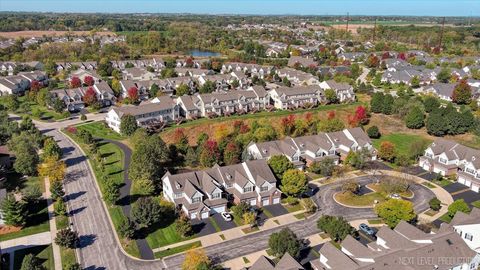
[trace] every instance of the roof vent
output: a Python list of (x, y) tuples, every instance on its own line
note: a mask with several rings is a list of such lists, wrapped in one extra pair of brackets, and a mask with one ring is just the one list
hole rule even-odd
[(232, 175), (228, 173), (226, 173), (226, 176), (228, 180), (231, 180), (232, 179)]

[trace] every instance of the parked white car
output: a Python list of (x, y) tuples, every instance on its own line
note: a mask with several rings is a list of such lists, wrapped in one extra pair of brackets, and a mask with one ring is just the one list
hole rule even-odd
[(389, 197), (393, 199), (401, 199), (400, 195), (395, 193), (394, 194), (390, 194)]
[(221, 214), (222, 218), (226, 221), (232, 221), (232, 215), (230, 213), (226, 212), (222, 212)]

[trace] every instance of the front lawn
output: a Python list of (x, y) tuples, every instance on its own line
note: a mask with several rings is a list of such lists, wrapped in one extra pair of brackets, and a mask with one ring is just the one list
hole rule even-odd
[(431, 182), (438, 185), (442, 187), (444, 187), (453, 183), (453, 182), (447, 179), (443, 178), (440, 181), (436, 180), (432, 180)]
[(426, 187), (432, 189), (437, 187), (433, 185), (427, 181), (425, 182), (423, 182), (422, 185), (424, 185)]
[(80, 124), (75, 127), (79, 130), (85, 130), (89, 131), (92, 135), (93, 137), (114, 140), (123, 140), (127, 138), (107, 127), (105, 122), (101, 121), (98, 122), (94, 122), (86, 124)]
[(477, 208), (480, 208), (480, 200), (476, 201), (475, 201), (471, 203), (471, 205)]
[[(368, 188), (376, 192), (381, 193), (388, 195), (384, 190), (384, 188), (381, 184), (369, 183), (371, 184), (367, 184), (367, 188)], [(412, 191), (410, 190), (406, 190), (406, 191), (398, 193), (401, 197), (408, 198), (412, 198), (414, 195)]]
[(53, 250), (51, 245), (45, 245), (41, 246), (37, 246), (18, 250), (14, 251), (13, 256), (13, 270), (20, 270), (24, 257), (29, 254), (32, 254), (36, 256), (47, 270), (54, 270)]
[(47, 204), (47, 200), (42, 200), (38, 203), (28, 208), (29, 214), (27, 218), (26, 225), (21, 230), (5, 234), (0, 235), (0, 241), (3, 241), (35, 234), (44, 232), (49, 231), (49, 221)]
[(179, 253), (185, 252), (191, 249), (197, 248), (202, 246), (201, 241), (196, 241), (191, 243), (175, 247), (164, 250), (154, 253), (155, 258), (157, 259), (161, 259), (165, 257), (173, 255)]
[(374, 203), (375, 200), (379, 202), (380, 203), (386, 200), (385, 196), (378, 192), (374, 192), (359, 196), (351, 193), (352, 192), (339, 192), (334, 195), (335, 200), (342, 204), (349, 206), (356, 207), (373, 207)]
[(430, 140), (425, 138), (419, 135), (408, 134), (402, 133), (394, 133), (386, 135), (382, 135), (381, 138), (373, 140), (374, 147), (377, 149), (380, 149), (381, 142), (388, 141), (394, 144), (398, 155), (404, 155), (408, 157), (411, 155), (411, 148), (414, 143), (421, 142), (426, 145), (432, 142)]
[(440, 217), (439, 220), (443, 221), (447, 223), (450, 223), (452, 219), (449, 215), (450, 214), (446, 213)]
[(169, 225), (165, 226), (161, 226), (161, 225), (147, 236), (146, 239), (151, 249), (153, 249), (183, 241), (195, 238), (195, 235), (188, 237), (184, 238), (176, 232), (175, 225), (172, 221)]

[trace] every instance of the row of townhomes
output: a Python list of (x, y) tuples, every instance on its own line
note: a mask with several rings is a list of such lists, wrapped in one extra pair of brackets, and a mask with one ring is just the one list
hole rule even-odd
[(162, 178), (164, 197), (168, 200), (175, 203), (178, 209), (180, 209), (191, 219), (202, 219), (207, 218), (214, 213), (220, 213), (226, 211), (228, 202), (238, 203), (245, 202), (250, 205), (260, 207), (280, 203), (281, 192), (276, 187), (276, 179), (265, 160), (253, 160), (233, 165), (221, 167), (217, 165), (207, 170), (177, 174), (173, 175), (167, 172)]
[(332, 158), (337, 165), (340, 160), (344, 159), (350, 151), (356, 151), (366, 149), (371, 153), (372, 160), (376, 160), (376, 152), (369, 137), (360, 127), (347, 129), (341, 131), (293, 138), (287, 137), (281, 140), (257, 143), (252, 142), (247, 147), (247, 151), (250, 158), (261, 160), (267, 160), (273, 156), (278, 155), (284, 155), (298, 168), (302, 169), (314, 162), (327, 158)]
[(13, 75), (4, 77), (0, 77), (0, 96), (3, 95), (13, 94), (18, 95), (23, 95), (26, 91), (30, 89), (30, 86), (33, 81), (36, 81), (43, 85), (46, 85), (48, 81), (48, 77), (45, 72), (40, 71), (36, 70), (37, 71), (25, 72), (21, 72), (16, 75)]
[[(480, 263), (480, 255), (469, 247), (468, 243), (472, 235), (465, 236), (465, 232), (460, 231), (461, 226), (453, 227), (447, 223), (442, 224), (438, 232), (434, 233), (426, 233), (402, 220), (393, 230), (385, 226), (381, 227), (378, 232), (376, 241), (365, 245), (356, 240), (351, 236), (347, 236), (339, 249), (329, 242), (323, 245), (319, 252), (320, 258), (310, 262), (313, 270), (342, 270), (346, 269), (355, 270), (388, 270), (392, 269), (415, 270), (449, 269), (468, 270), (477, 269)], [(475, 228), (479, 229), (479, 216), (476, 212), (473, 217), (477, 217)], [(463, 221), (457, 224), (465, 224)]]
[(420, 157), (419, 162), (419, 166), (426, 170), (435, 172), (445, 176), (456, 176), (458, 182), (470, 188), (476, 192), (480, 192), (480, 150), (478, 150), (464, 146), (453, 141), (444, 139), (436, 139), (425, 151), (424, 156)]
[[(83, 98), (89, 87), (78, 87), (80, 88), (62, 89), (58, 89), (50, 91), (51, 96), (60, 100), (64, 102), (67, 110), (71, 112), (79, 111), (85, 107), (85, 102), (84, 104)], [(116, 96), (115, 96), (113, 91), (110, 87), (107, 82), (103, 81), (95, 84), (91, 87), (95, 92), (97, 99), (100, 103), (101, 106), (106, 107), (114, 104), (116, 100)]]
[[(423, 93), (427, 94), (431, 94), (443, 100), (448, 101), (452, 101), (452, 98), (455, 86), (458, 85), (455, 83), (435, 83), (424, 87)], [(467, 84), (471, 87), (472, 93), (473, 100), (477, 100), (477, 103), (480, 104), (480, 80), (468, 79)]]
[[(264, 88), (260, 86), (252, 86), (245, 90), (225, 91), (219, 91), (207, 94), (203, 94), (185, 95), (177, 98), (166, 96), (143, 102), (138, 106), (124, 106), (116, 108), (112, 108), (106, 116), (106, 123), (118, 133), (122, 115), (130, 114), (136, 117), (139, 125), (147, 124), (150, 122), (165, 122), (176, 121), (182, 119), (195, 119), (201, 117), (208, 117), (230, 115), (234, 113), (241, 114), (274, 108), (279, 109), (292, 109), (321, 104), (325, 102), (324, 91), (320, 86), (279, 87), (268, 91)], [(342, 102), (346, 102), (354, 100), (355, 96), (351, 86), (328, 81), (324, 86), (328, 89), (334, 87), (338, 97)], [(133, 85), (137, 86), (140, 84), (132, 84), (126, 83), (132, 81), (122, 81), (122, 87), (127, 89)], [(145, 92), (140, 91), (140, 95)]]

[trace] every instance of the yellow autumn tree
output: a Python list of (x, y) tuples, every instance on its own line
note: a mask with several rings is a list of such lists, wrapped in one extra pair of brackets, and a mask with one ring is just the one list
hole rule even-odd
[(39, 164), (37, 169), (40, 176), (47, 177), (48, 177), (51, 182), (63, 180), (65, 176), (66, 166), (65, 162), (61, 160), (59, 160), (55, 157), (47, 157), (44, 161), (43, 163)]
[(227, 125), (223, 124), (216, 126), (214, 132), (214, 137), (217, 142), (219, 142), (228, 135), (229, 135), (230, 131), (229, 127)]
[(185, 270), (197, 270), (200, 265), (204, 264), (208, 265), (210, 264), (210, 260), (206, 254), (203, 248), (199, 248), (195, 249), (192, 249), (186, 252), (185, 257), (185, 259), (182, 265), (182, 269)]

